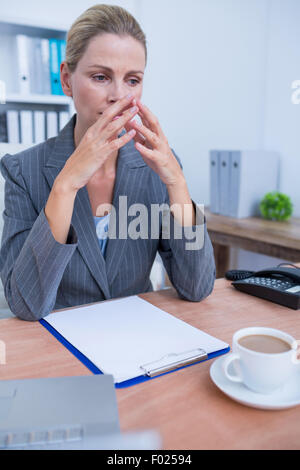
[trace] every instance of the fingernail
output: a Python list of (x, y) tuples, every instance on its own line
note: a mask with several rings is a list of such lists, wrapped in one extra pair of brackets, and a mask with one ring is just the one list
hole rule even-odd
[(128, 132), (128, 133), (130, 136), (135, 134), (136, 131), (133, 129)]
[(136, 110), (137, 111), (138, 108), (135, 106), (130, 109), (130, 110), (133, 114)]

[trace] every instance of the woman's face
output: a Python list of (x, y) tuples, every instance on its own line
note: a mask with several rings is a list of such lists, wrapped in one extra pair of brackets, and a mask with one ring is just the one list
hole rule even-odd
[(93, 38), (90, 42), (84, 54), (78, 63), (75, 71), (70, 77), (71, 91), (77, 113), (77, 118), (82, 127), (88, 128), (93, 124), (106, 109), (118, 100), (131, 93), (137, 98), (141, 100), (143, 84), (143, 75), (145, 67), (145, 52), (141, 43), (129, 36), (125, 36), (121, 37), (114, 34), (103, 34)]

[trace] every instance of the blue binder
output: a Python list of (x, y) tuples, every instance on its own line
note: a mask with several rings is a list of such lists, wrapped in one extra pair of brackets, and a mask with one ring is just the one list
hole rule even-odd
[[(64, 40), (59, 40), (57, 41), (58, 45), (58, 57), (59, 69), (60, 71), (60, 66), (63, 61), (65, 60), (66, 50), (66, 41)], [(59, 81), (59, 89), (60, 95), (64, 95), (60, 80)]]
[(53, 38), (52, 37), (49, 41), (49, 47), (50, 69), (51, 92), (52, 95), (59, 95), (61, 94), (60, 89), (61, 88), (60, 81), (59, 57), (59, 53), (58, 40)]
[[(54, 328), (45, 320), (41, 319), (39, 322), (62, 344), (83, 364), (94, 374), (102, 374), (103, 372), (91, 361), (67, 340)], [(207, 354), (206, 359), (201, 359), (190, 364), (185, 365), (181, 366), (169, 371), (156, 375), (152, 377), (145, 375), (140, 376), (120, 383), (116, 383), (115, 386), (117, 388), (124, 388), (144, 382), (160, 376), (165, 375), (170, 373), (184, 368), (189, 367), (197, 363), (206, 361), (227, 353), (230, 351), (230, 347), (220, 350)]]

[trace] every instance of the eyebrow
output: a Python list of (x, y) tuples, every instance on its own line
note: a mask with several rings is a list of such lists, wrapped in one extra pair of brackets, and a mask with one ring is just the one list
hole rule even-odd
[[(112, 72), (114, 71), (110, 68), (109, 67), (98, 64), (94, 64), (92, 65), (91, 65), (87, 68), (101, 68), (107, 70), (108, 72)], [(129, 74), (134, 74), (138, 73), (143, 74), (145, 73), (141, 71), (136, 71), (132, 70), (126, 73)]]

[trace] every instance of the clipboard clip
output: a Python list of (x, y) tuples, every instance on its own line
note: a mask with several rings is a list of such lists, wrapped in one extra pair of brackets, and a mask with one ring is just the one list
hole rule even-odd
[(192, 364), (198, 362), (206, 360), (208, 357), (206, 351), (199, 348), (197, 349), (180, 353), (171, 353), (164, 356), (160, 359), (156, 361), (139, 366), (147, 376), (152, 377), (174, 370), (178, 368)]

